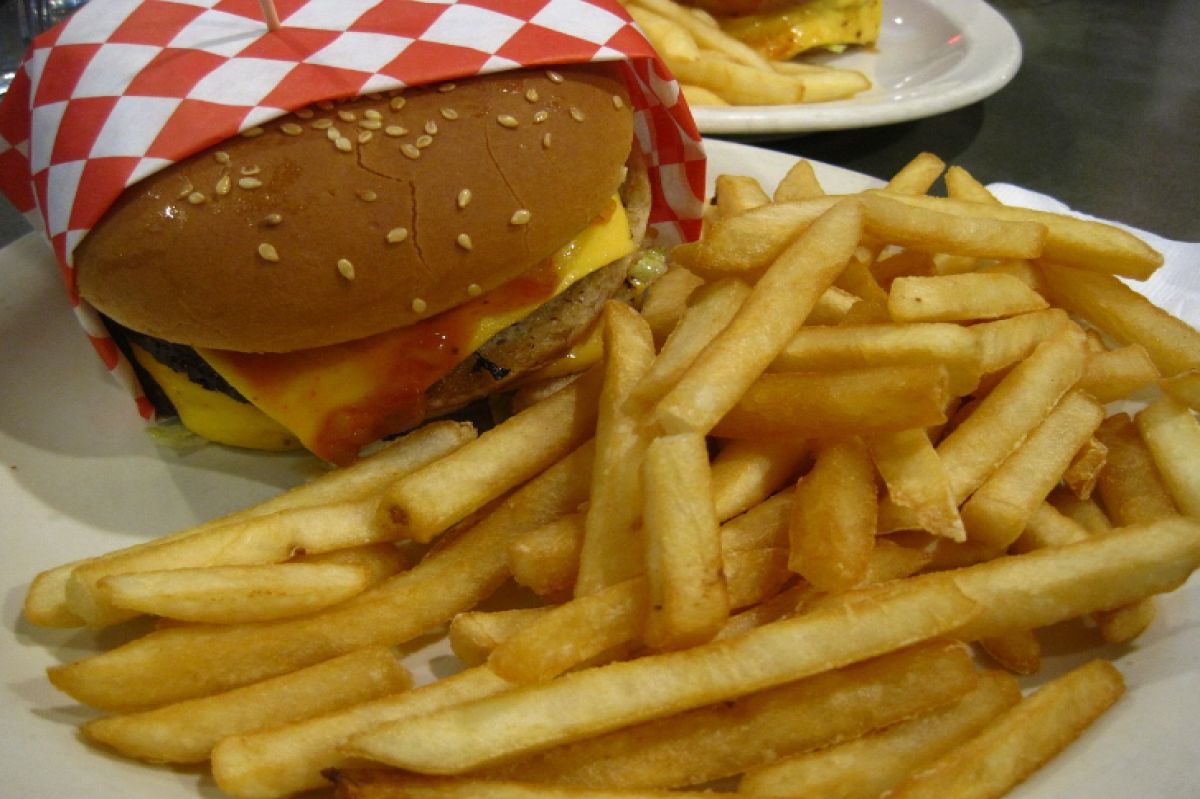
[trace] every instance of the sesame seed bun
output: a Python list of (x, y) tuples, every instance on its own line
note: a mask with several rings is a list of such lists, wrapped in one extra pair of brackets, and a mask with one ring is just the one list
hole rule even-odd
[(170, 342), (246, 352), (286, 352), (356, 339), (413, 323), (489, 291), (544, 260), (602, 213), (622, 182), (634, 134), (626, 88), (615, 67), (603, 64), (507, 72), (385, 96), (324, 104), (279, 119), (177, 163), (131, 187), (81, 243), (74, 256), (81, 296), (120, 325)]

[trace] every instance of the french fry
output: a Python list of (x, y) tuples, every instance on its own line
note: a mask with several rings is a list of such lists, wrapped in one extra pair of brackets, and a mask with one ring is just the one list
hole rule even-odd
[(903, 249), (893, 253), (883, 254), (871, 264), (871, 270), (880, 286), (886, 291), (897, 277), (908, 276), (929, 276), (935, 274), (933, 258), (930, 254), (914, 250)]
[(793, 491), (790, 489), (777, 493), (723, 524), (721, 528), (722, 553), (726, 559), (734, 553), (758, 549), (786, 547), (788, 542), (788, 524), (790, 519)]
[(1137, 428), (1176, 506), (1184, 513), (1193, 517), (1200, 517), (1200, 471), (1195, 456), (1200, 450), (1200, 424), (1190, 409), (1167, 396), (1157, 400), (1138, 413), (1135, 418)]
[(490, 655), (497, 647), (521, 630), (549, 612), (546, 607), (517, 608), (495, 611), (468, 611), (457, 614), (448, 627), (447, 638), (456, 657), (468, 666), (478, 666), (487, 662)]
[(694, 9), (686, 8), (669, 0), (636, 0), (636, 5), (649, 9), (680, 26), (695, 38), (698, 44), (705, 48), (725, 55), (736, 62), (764, 70), (770, 70), (769, 62), (752, 48), (723, 32), (711, 17), (705, 18), (694, 13)]
[[(724, 575), (730, 610), (739, 610), (764, 601), (772, 597), (794, 576), (787, 566), (788, 550), (784, 548), (763, 548), (724, 554)], [(728, 618), (722, 621), (723, 630)]]
[(1149, 450), (1129, 416), (1122, 413), (1107, 417), (1097, 430), (1096, 437), (1108, 449), (1106, 467), (1099, 474), (1096, 487), (1097, 496), (1109, 518), (1118, 526), (1148, 522), (1172, 516), (1178, 511)]
[(1028, 357), (1039, 344), (1064, 333), (1070, 323), (1068, 315), (1058, 307), (974, 325), (967, 328), (978, 339), (981, 352), (981, 370), (983, 374), (995, 373)]
[(510, 545), (508, 551), (509, 568), (515, 581), (531, 590), (541, 598), (550, 598), (571, 593), (576, 579), (583, 536), (583, 516), (579, 513), (573, 513), (522, 533)]
[(1044, 686), (997, 719), (974, 738), (954, 749), (892, 790), (889, 795), (895, 799), (912, 799), (954, 796), (969, 799), (1001, 796), (1055, 756), (1074, 740), (1124, 693), (1124, 681), (1115, 667), (1105, 661), (1093, 661)]
[(1132, 344), (1119, 348), (1091, 354), (1088, 358), (1084, 374), (1080, 382), (1080, 387), (1092, 394), (1102, 403), (1112, 402), (1127, 397), (1159, 380), (1160, 373), (1143, 346)]
[(392, 532), (394, 537), (408, 537), (420, 542), (427, 542), (490, 502), (546, 469), (593, 435), (600, 375), (597, 371), (570, 384), (541, 402), (512, 417), (451, 454), (401, 478), (387, 489), (377, 511), (375, 522), (378, 527)]
[(128, 756), (151, 762), (193, 763), (207, 760), (214, 745), (227, 736), (244, 734), (308, 718), (336, 709), (409, 689), (412, 679), (388, 647), (368, 647), (298, 671), (219, 694), (169, 705), (140, 713), (96, 719), (82, 726), (86, 737), (111, 747)]
[(831, 372), (785, 372), (765, 374), (749, 387), (736, 404), (714, 427), (712, 434), (717, 437), (740, 438), (788, 437), (797, 439), (891, 432), (938, 424), (945, 421), (945, 408), (949, 398), (949, 376), (944, 366), (875, 367)]
[(772, 361), (803, 322), (818, 299), (849, 260), (862, 230), (858, 207), (850, 201), (832, 209), (809, 227), (793, 246), (781, 254), (755, 286), (732, 321), (702, 353), (656, 408), (656, 419), (668, 433), (709, 431)]
[(952, 198), (966, 201), (992, 203), (998, 202), (994, 195), (981, 183), (965, 169), (960, 166), (955, 165), (948, 168), (944, 176), (948, 196)]
[(476, 799), (483, 796), (492, 799), (704, 799), (708, 792), (681, 792), (656, 790), (590, 789), (568, 786), (466, 778), (444, 778), (423, 776), (391, 771), (355, 769), (348, 771), (335, 770), (326, 775), (336, 784), (335, 799)]
[(945, 162), (932, 153), (922, 151), (896, 173), (888, 182), (884, 189), (886, 193), (918, 195), (927, 193), (941, 175), (946, 168)]
[(1087, 539), (1091, 533), (1078, 522), (1056, 509), (1053, 505), (1048, 501), (1038, 505), (1021, 535), (1010, 548), (1010, 551), (1017, 554), (1047, 547), (1065, 546)]
[(216, 745), (212, 753), (213, 774), (221, 790), (237, 799), (277, 799), (326, 785), (321, 773), (324, 769), (348, 766), (354, 762), (339, 751), (338, 747), (353, 735), (384, 723), (399, 721), (453, 705), (467, 702), (510, 689), (512, 685), (486, 668), (477, 667), (409, 691), (404, 691), (305, 720), (254, 733), (229, 736)]
[(599, 787), (684, 787), (726, 777), (768, 760), (772, 754), (783, 755), (853, 738), (893, 722), (954, 701), (973, 688), (978, 678), (965, 646), (937, 642), (913, 648), (715, 705), (616, 731), (600, 737), (550, 751), (495, 771), (494, 776)]
[(998, 665), (1011, 672), (1021, 675), (1034, 675), (1040, 670), (1042, 647), (1034, 630), (1014, 631), (997, 636), (982, 639), (979, 644)]
[(1046, 226), (1036, 221), (950, 214), (929, 205), (904, 205), (897, 198), (912, 197), (908, 194), (867, 192), (863, 196), (864, 222), (868, 231), (879, 238), (905, 247), (928, 252), (991, 258), (1035, 258), (1042, 254), (1047, 236)]
[(103, 709), (138, 709), (215, 693), (285, 673), (372, 644), (396, 645), (428, 632), (492, 593), (508, 577), (506, 547), (517, 533), (575, 509), (586, 495), (593, 450), (589, 443), (517, 491), (480, 522), (425, 558), (418, 566), (341, 605), (313, 615), (285, 620), (230, 626), (197, 625), (157, 631), (106, 652), (49, 670), (52, 684), (82, 702)]
[[(865, 659), (960, 628), (977, 610), (949, 581), (925, 582), (918, 588), (899, 586), (885, 597), (866, 605), (836, 605), (752, 630), (735, 638), (682, 651), (644, 657), (568, 674), (547, 683), (525, 687), (458, 708), (442, 710), (402, 724), (389, 724), (354, 739), (347, 753), (426, 773), (458, 773), (651, 719), (763, 689)], [(548, 726), (541, 720), (554, 717), (555, 724)], [(459, 733), (470, 730), (469, 740)]]
[(869, 560), (875, 537), (877, 504), (874, 469), (866, 446), (859, 437), (831, 441), (819, 450), (813, 469), (799, 480), (793, 500), (789, 527), (790, 547), (789, 568), (820, 590), (835, 592), (855, 587), (866, 579)]
[(733, 61), (709, 51), (701, 50), (696, 60), (666, 60), (679, 81), (706, 86), (718, 86), (717, 93), (732, 104), (747, 105), (783, 105), (803, 102), (805, 98), (805, 82), (772, 70), (768, 71)]
[(1200, 408), (1200, 369), (1181, 372), (1173, 377), (1162, 379), (1159, 384), (1164, 393), (1170, 396), (1178, 402), (1195, 410)]
[(729, 598), (723, 576), (719, 526), (711, 495), (711, 478), (706, 442), (703, 434), (680, 434), (655, 438), (646, 450), (642, 470), (645, 487), (643, 519), (649, 604), (643, 639), (649, 647), (660, 651), (685, 648), (712, 638), (729, 617)]
[(725, 107), (732, 104), (713, 90), (703, 86), (681, 82), (680, 88), (691, 107), (706, 106)]
[(644, 568), (642, 535), (639, 528), (642, 502), (642, 479), (637, 469), (629, 466), (639, 463), (650, 439), (645, 415), (630, 407), (629, 396), (654, 360), (654, 346), (650, 327), (627, 305), (610, 302), (604, 308), (605, 360), (603, 366), (604, 381), (595, 425), (596, 457), (574, 592), (575, 596), (582, 596), (641, 574)]
[(711, 463), (712, 501), (718, 521), (724, 522), (760, 503), (784, 485), (791, 482), (810, 459), (809, 449), (803, 443), (787, 440), (747, 439), (726, 442)]
[(856, 70), (785, 61), (772, 61), (771, 65), (775, 72), (798, 79), (803, 88), (802, 101), (806, 103), (818, 103), (847, 98), (871, 88), (871, 80), (864, 74)]
[(652, 283), (645, 292), (641, 311), (643, 318), (650, 326), (657, 344), (661, 346), (687, 309), (689, 296), (700, 286), (704, 284), (704, 279), (696, 275), (680, 265), (672, 263), (667, 272)]
[(912, 517), (920, 528), (954, 541), (965, 541), (966, 533), (944, 464), (935, 450), (925, 430), (917, 428), (893, 433), (885, 433), (869, 436), (866, 440), (873, 461), (887, 487), (887, 496), (881, 507), (877, 522), (883, 521), (878, 532), (894, 532), (887, 528), (889, 509), (894, 506), (910, 512)]
[(277, 619), (306, 614), (338, 604), (364, 591), (371, 582), (371, 574), (362, 566), (330, 563), (285, 563), (265, 565), (190, 568), (112, 575), (102, 579), (98, 585), (99, 595), (106, 604), (118, 608), (189, 622), (226, 624)]
[(903, 721), (882, 731), (837, 745), (785, 759), (751, 770), (739, 782), (739, 795), (808, 796), (826, 799), (877, 799), (915, 771), (919, 771), (963, 741), (976, 735), (998, 716), (1017, 704), (1021, 698), (1020, 687), (1013, 678), (999, 672), (984, 672), (974, 689), (956, 702), (910, 720)]
[(1053, 303), (1080, 317), (1124, 343), (1142, 345), (1164, 377), (1171, 377), (1185, 371), (1200, 367), (1200, 333), (1185, 322), (1167, 313), (1111, 275), (1093, 273), (1085, 268), (1072, 268), (1056, 264), (1043, 266), (1042, 272)]
[(777, 185), (772, 198), (774, 203), (789, 202), (823, 196), (825, 193), (816, 176), (811, 162), (801, 159), (791, 167)]
[(756, 179), (746, 176), (739, 176), (723, 174), (716, 178), (715, 195), (718, 211), (721, 216), (735, 216), (748, 210), (768, 204), (771, 200)]
[(1087, 394), (1075, 391), (1066, 396), (972, 495), (962, 507), (961, 514), (970, 540), (1004, 550), (1019, 536), (1036, 509), (1059, 482), (1074, 456), (1089, 439), (1103, 420), (1104, 409)]
[(1094, 535), (1101, 535), (1110, 532), (1113, 526), (1106, 514), (1092, 497), (1085, 500), (1057, 488), (1048, 498), (1047, 502), (1058, 512), (1080, 526), (1088, 533)]
[(1085, 499), (1090, 497), (1107, 459), (1107, 448), (1093, 436), (1079, 449), (1063, 476), (1063, 482), (1078, 498)]
[(836, 325), (843, 321), (852, 307), (859, 303), (861, 299), (833, 285), (823, 293), (805, 322), (805, 326)]
[(943, 275), (928, 277), (902, 277), (893, 281), (887, 300), (889, 315), (898, 322), (962, 322), (995, 319), (1046, 309), (1046, 300), (1011, 275), (994, 272), (975, 272), (958, 275)]

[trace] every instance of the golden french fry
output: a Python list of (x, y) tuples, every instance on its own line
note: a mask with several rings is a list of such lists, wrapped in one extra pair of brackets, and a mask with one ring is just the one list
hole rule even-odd
[(83, 734), (124, 754), (150, 762), (192, 763), (207, 760), (214, 746), (224, 738), (294, 722), (410, 688), (411, 677), (388, 647), (368, 647), (298, 671), (220, 694), (182, 702), (139, 713), (98, 719), (83, 725)]
[(939, 366), (886, 366), (831, 372), (785, 372), (765, 374), (749, 387), (734, 407), (721, 419), (711, 433), (716, 437), (744, 438), (788, 437), (795, 439), (881, 433), (939, 424), (945, 421), (945, 407), (949, 398), (947, 369)]
[(1161, 380), (1159, 384), (1163, 392), (1182, 404), (1186, 405), (1194, 410), (1200, 408), (1200, 369), (1185, 371), (1171, 377)]
[(1200, 450), (1200, 424), (1190, 409), (1168, 397), (1162, 397), (1137, 413), (1135, 419), (1138, 430), (1176, 506), (1185, 514), (1195, 517), (1200, 516), (1200, 471), (1196, 457)]
[(1042, 255), (1047, 238), (1046, 226), (1036, 221), (979, 216), (956, 215), (928, 205), (907, 205), (901, 201), (913, 195), (868, 192), (863, 194), (864, 224), (869, 232), (881, 239), (898, 245), (927, 252), (993, 258), (1035, 258)]
[(723, 174), (716, 177), (715, 196), (718, 212), (722, 216), (735, 216), (748, 210), (768, 204), (771, 200), (757, 180), (747, 176), (739, 176)]
[(721, 527), (722, 552), (727, 559), (734, 553), (759, 549), (786, 547), (788, 542), (788, 524), (790, 519), (793, 490), (787, 490), (774, 495), (726, 522)]
[(894, 799), (942, 798), (952, 796), (970, 799), (1001, 796), (1051, 759), (1075, 739), (1124, 693), (1124, 681), (1115, 667), (1105, 661), (1093, 661), (1047, 684), (998, 718), (975, 737), (949, 752), (930, 766), (894, 788), (888, 795)]
[(595, 371), (503, 422), (453, 453), (399, 479), (386, 490), (375, 518), (377, 527), (392, 532), (395, 537), (408, 537), (421, 542), (427, 542), (510, 490), (543, 471), (592, 436), (601, 375)]
[(944, 463), (937, 454), (925, 430), (920, 428), (868, 436), (867, 442), (874, 463), (887, 486), (887, 497), (881, 505), (878, 521), (886, 525), (880, 527), (879, 532), (894, 532), (886, 527), (888, 510), (892, 505), (907, 510), (920, 528), (954, 541), (965, 541), (966, 533)]
[(410, 561), (397, 546), (387, 542), (318, 553), (297, 555), (288, 563), (334, 564), (356, 566), (366, 571), (369, 576), (369, 586), (374, 586), (408, 567)]
[(636, 3), (630, 3), (625, 6), (631, 17), (642, 27), (646, 34), (654, 43), (656, 48), (672, 61), (691, 61), (699, 58), (700, 46), (687, 29), (658, 13)]
[[(724, 572), (730, 610), (739, 610), (767, 600), (773, 596), (795, 576), (787, 569), (788, 550), (784, 548), (763, 548), (724, 554)], [(725, 618), (720, 629), (724, 628), (729, 618)]]
[(801, 159), (791, 167), (780, 181), (775, 190), (772, 199), (776, 203), (810, 199), (816, 197), (824, 196), (825, 192), (816, 176), (811, 162)]
[(956, 165), (949, 167), (944, 176), (948, 196), (955, 199), (966, 201), (992, 203), (998, 202), (994, 195), (972, 175), (962, 167)]
[(482, 796), (491, 799), (704, 799), (709, 792), (682, 792), (655, 790), (582, 789), (577, 786), (566, 786), (473, 778), (455, 778), (433, 777), (381, 770), (365, 770), (361, 768), (347, 771), (335, 770), (326, 775), (335, 785), (334, 799), (477, 799)]
[(903, 721), (882, 731), (837, 745), (777, 761), (748, 772), (739, 783), (739, 795), (753, 795), (821, 797), (825, 799), (877, 799), (906, 778), (982, 730), (998, 716), (1017, 704), (1021, 698), (1020, 687), (1014, 678), (999, 672), (984, 672), (974, 689), (956, 702), (910, 720)]
[(886, 193), (918, 195), (927, 193), (941, 175), (947, 165), (933, 153), (923, 152), (917, 155), (896, 173), (888, 182), (884, 189)]
[(849, 327), (801, 327), (769, 367), (774, 371), (808, 371), (839, 370), (873, 366), (939, 364), (946, 367), (950, 379), (949, 390), (955, 396), (968, 394), (976, 388), (980, 380), (982, 364), (982, 348), (980, 338), (970, 329), (951, 323), (927, 323), (923, 324), (884, 324)]
[(1028, 357), (1039, 344), (1063, 333), (1070, 323), (1068, 315), (1059, 308), (1051, 308), (1046, 310), (1023, 314), (1004, 319), (972, 325), (966, 329), (978, 338), (981, 354), (981, 371), (985, 374), (997, 372)]
[(655, 650), (681, 649), (710, 639), (728, 619), (729, 599), (724, 580), (718, 521), (711, 497), (711, 476), (705, 435), (693, 433), (664, 436), (654, 439), (646, 450), (642, 470), (645, 485), (643, 523), (649, 603), (643, 639), (648, 646)]
[(681, 83), (680, 88), (690, 106), (711, 106), (722, 107), (729, 106), (730, 103), (713, 90), (695, 84)]
[(965, 646), (938, 642), (919, 646), (722, 703), (620, 730), (500, 768), (493, 775), (594, 787), (684, 787), (726, 777), (777, 756), (853, 738), (903, 718), (958, 699), (977, 684), (977, 675)]
[(447, 638), (456, 657), (469, 666), (478, 666), (486, 662), (494, 650), (521, 630), (549, 612), (548, 608), (537, 607), (533, 608), (518, 608), (494, 611), (468, 611), (457, 614), (451, 621), (447, 633)]
[(1046, 547), (1064, 546), (1085, 540), (1091, 533), (1078, 522), (1060, 511), (1048, 501), (1038, 505), (1021, 535), (1009, 549), (1014, 553), (1023, 553)]
[(974, 493), (960, 509), (969, 540), (999, 549), (1006, 549), (1020, 534), (1037, 508), (1059, 482), (1077, 452), (1091, 437), (1104, 418), (1103, 408), (1089, 395), (1076, 391), (1068, 394), (1061, 401)]
[(1177, 514), (1176, 506), (1154, 462), (1153, 457), (1129, 416), (1122, 413), (1106, 418), (1097, 431), (1096, 437), (1107, 449), (1106, 466), (1098, 475), (1096, 492), (1106, 514), (1118, 526), (1154, 521)]
[(540, 597), (549, 598), (571, 593), (575, 583), (584, 531), (582, 513), (573, 513), (520, 534), (509, 547), (508, 554), (509, 567), (515, 581), (531, 590)]
[(1124, 343), (1142, 345), (1165, 378), (1200, 367), (1200, 333), (1183, 321), (1152, 304), (1149, 300), (1112, 276), (1090, 272), (1085, 268), (1070, 268), (1055, 264), (1043, 266), (1042, 273), (1053, 303), (1082, 318)]
[(901, 277), (892, 282), (887, 301), (889, 314), (895, 320), (901, 322), (964, 322), (1002, 318), (1047, 309), (1047, 301), (1015, 277), (997, 272), (974, 272), (957, 275), (942, 275), (927, 277)]
[(1107, 459), (1107, 448), (1096, 437), (1090, 437), (1076, 454), (1063, 476), (1063, 481), (1070, 490), (1081, 499), (1089, 499), (1094, 488)]
[(772, 265), (755, 286), (732, 321), (701, 354), (656, 408), (656, 419), (668, 433), (708, 432), (773, 360), (798, 329), (819, 298), (851, 257), (861, 232), (861, 219), (857, 206), (851, 201), (836, 206), (815, 222)]
[(763, 689), (839, 667), (944, 634), (963, 625), (979, 609), (947, 580), (923, 582), (919, 587), (901, 585), (872, 603), (832, 606), (774, 623), (717, 643), (571, 673), (557, 679), (396, 724), (385, 725), (352, 741), (348, 753), (426, 773), (458, 773), (651, 719)]
[(644, 570), (643, 547), (639, 527), (642, 499), (642, 479), (635, 465), (640, 461), (650, 439), (645, 416), (627, 401), (655, 358), (651, 329), (630, 306), (609, 301), (604, 308), (605, 360), (603, 366), (603, 383), (595, 425), (596, 457), (574, 592), (575, 596), (582, 596), (639, 575)]
[(593, 451), (590, 442), (521, 488), (481, 521), (425, 558), (418, 566), (343, 604), (313, 615), (285, 620), (229, 626), (196, 625), (157, 631), (111, 650), (49, 671), (52, 684), (80, 701), (102, 709), (137, 709), (210, 694), (268, 678), (372, 644), (396, 645), (426, 633), (492, 593), (508, 577), (506, 548), (516, 534), (574, 510), (586, 496)]
[[(50, 581), (66, 590), (53, 601), (62, 602), (90, 625), (107, 626), (127, 619), (136, 614), (105, 605), (97, 596), (97, 585), (102, 578), (114, 574), (196, 566), (238, 565), (287, 561), (296, 551), (316, 552), (361, 545), (380, 539), (363, 521), (374, 503), (373, 495), (392, 481), (447, 454), (474, 438), (474, 427), (459, 423), (439, 423), (421, 428), (346, 469), (330, 473), (268, 501), (190, 529), (72, 565), (67, 579), (60, 582), (58, 575)], [(39, 605), (47, 605), (45, 598), (36, 600)]]
[(813, 469), (799, 480), (793, 500), (789, 529), (790, 547), (789, 568), (820, 590), (836, 592), (854, 587), (865, 581), (871, 552), (875, 538), (877, 503), (874, 468), (867, 448), (860, 438), (852, 437), (829, 442), (818, 451)]
[(1044, 296), (1047, 291), (1040, 271), (1033, 261), (1019, 259), (1008, 259), (1000, 261), (984, 263), (978, 271), (991, 274), (1003, 274), (1016, 279), (1038, 294)]
[(823, 293), (805, 322), (805, 326), (830, 325), (836, 325), (843, 321), (852, 307), (860, 303), (860, 299), (852, 294), (833, 285)]
[(734, 61), (766, 71), (770, 69), (769, 62), (755, 50), (722, 31), (715, 21), (710, 17), (694, 13), (695, 9), (686, 8), (669, 0), (636, 0), (635, 5), (646, 8), (675, 23), (695, 38), (698, 44), (705, 48), (725, 55)]
[(803, 466), (810, 459), (808, 448), (801, 443), (789, 440), (745, 439), (726, 442), (711, 463), (712, 501), (718, 521), (724, 522), (756, 506), (784, 485), (792, 482)]
[(982, 639), (979, 644), (998, 665), (1011, 672), (1022, 675), (1036, 674), (1041, 669), (1041, 643), (1032, 629), (1024, 631), (1014, 631), (997, 636)]
[(1054, 263), (1144, 280), (1162, 264), (1162, 256), (1139, 238), (1116, 226), (1066, 215), (996, 204), (972, 202), (927, 196), (891, 195), (892, 199), (912, 207), (975, 220), (986, 219), (1008, 222), (1031, 222), (1046, 227), (1046, 238), (1040, 253), (1035, 256), (1010, 255), (1001, 257), (1039, 257)]
[(704, 284), (704, 279), (678, 264), (672, 263), (667, 272), (656, 280), (647, 288), (642, 304), (641, 312), (644, 319), (650, 326), (657, 344), (662, 344), (676, 325), (687, 309), (689, 296), (699, 287)]
[(884, 253), (872, 263), (871, 270), (878, 284), (886, 290), (897, 277), (908, 276), (929, 276), (935, 274), (933, 256), (917, 250), (901, 250), (894, 252)]
[(666, 59), (673, 72), (681, 82), (709, 87), (730, 103), (742, 105), (785, 105), (803, 102), (805, 98), (805, 82), (795, 77), (781, 74), (770, 68), (765, 69), (736, 62), (719, 53), (702, 49), (695, 60), (676, 60)]
[(397, 693), (309, 719), (254, 733), (229, 736), (216, 745), (212, 753), (213, 774), (221, 790), (237, 799), (278, 799), (326, 785), (321, 773), (325, 769), (349, 765), (352, 761), (337, 748), (352, 736), (375, 726), (418, 716), (444, 707), (468, 702), (509, 689), (513, 686), (486, 668), (477, 667), (412, 690)]
[(109, 606), (182, 621), (223, 624), (279, 619), (318, 611), (344, 601), (364, 591), (370, 585), (371, 575), (366, 569), (357, 565), (304, 563), (285, 563), (264, 565), (190, 568), (112, 575), (102, 579), (98, 585), (99, 596)]
[(848, 98), (871, 88), (871, 80), (864, 74), (856, 70), (786, 61), (772, 61), (771, 65), (775, 72), (795, 78), (803, 86), (802, 103), (817, 103)]
[(1160, 373), (1143, 346), (1136, 344), (1126, 346), (1089, 355), (1080, 387), (1092, 394), (1103, 404), (1125, 398), (1141, 389), (1154, 383), (1159, 379)]
[[(1048, 498), (1047, 502), (1058, 512), (1078, 525), (1090, 535), (1100, 535), (1108, 533), (1114, 526), (1092, 496), (1085, 500), (1065, 491), (1057, 488)], [(1107, 420), (1101, 426), (1108, 424)]]

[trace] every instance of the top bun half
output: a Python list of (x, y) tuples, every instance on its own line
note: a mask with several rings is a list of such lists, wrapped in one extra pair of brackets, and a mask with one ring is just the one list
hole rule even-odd
[(352, 340), (413, 323), (498, 287), (551, 255), (605, 211), (621, 183), (633, 139), (633, 120), (625, 84), (614, 64), (596, 64), (507, 72), (314, 107), (280, 118), (170, 166), (128, 189), (80, 244), (75, 254), (78, 286), (84, 299), (123, 326), (172, 342), (246, 352), (285, 352)]

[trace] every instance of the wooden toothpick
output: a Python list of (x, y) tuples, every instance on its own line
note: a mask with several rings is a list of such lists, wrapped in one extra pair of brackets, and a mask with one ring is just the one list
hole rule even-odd
[(259, 4), (267, 26), (269, 31), (275, 31), (279, 29), (281, 25), (279, 17), (275, 5), (274, 0), (259, 0)]

